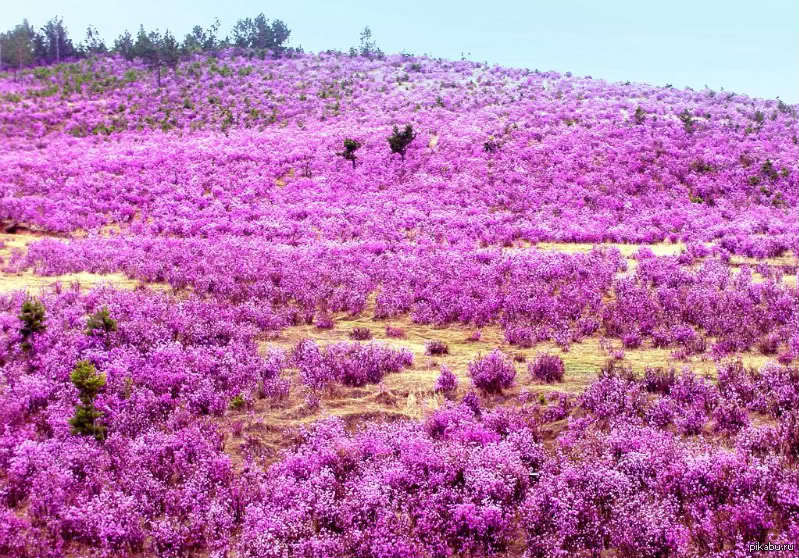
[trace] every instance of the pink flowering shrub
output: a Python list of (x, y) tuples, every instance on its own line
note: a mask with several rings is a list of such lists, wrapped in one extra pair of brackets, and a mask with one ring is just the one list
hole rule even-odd
[(554, 382), (559, 382), (563, 380), (565, 369), (562, 359), (557, 356), (544, 353), (537, 356), (534, 362), (528, 365), (528, 371), (533, 378), (539, 380), (549, 383)]
[(362, 386), (368, 383), (375, 384), (380, 382), (386, 373), (393, 373), (411, 365), (413, 358), (411, 352), (405, 349), (395, 350), (378, 342), (364, 345), (357, 343), (342, 343), (332, 344), (323, 349), (319, 348), (313, 340), (305, 339), (296, 345), (292, 353), (292, 362), (299, 368), (304, 384), (313, 389), (319, 389), (334, 381), (351, 386)]
[(400, 328), (391, 326), (386, 326), (386, 336), (393, 338), (404, 338), (405, 334), (404, 330)]
[[(196, 299), (166, 304), (165, 296), (145, 291), (124, 293), (100, 289), (84, 295), (71, 290), (42, 297), (50, 318), (48, 329), (33, 340), (35, 374), (27, 366), (29, 354), (16, 343), (16, 328), (1, 333), (6, 391), (0, 392), (0, 415), (6, 428), (0, 435), (1, 550), (16, 556), (69, 555), (84, 547), (105, 555), (179, 556), (199, 552), (236, 551), (244, 556), (299, 555), (312, 551), (338, 555), (392, 551), (412, 556), (438, 553), (507, 554), (522, 540), (526, 556), (554, 557), (608, 551), (638, 556), (694, 555), (749, 539), (787, 543), (795, 523), (796, 463), (798, 459), (795, 370), (771, 364), (757, 373), (734, 365), (721, 370), (719, 387), (688, 373), (650, 373), (643, 378), (612, 365), (580, 396), (552, 392), (545, 406), (529, 401), (517, 409), (483, 406), (474, 392), (459, 403), (450, 402), (423, 420), (367, 425), (351, 431), (338, 418), (316, 423), (282, 457), (266, 467), (254, 459), (259, 450), (244, 430), (248, 469), (237, 471), (224, 451), (225, 438), (209, 415), (223, 413), (232, 396), (253, 394), (261, 382), (279, 379), (287, 367), (318, 365), (334, 380), (358, 385), (411, 364), (411, 354), (376, 344), (343, 343), (321, 348), (306, 339), (287, 356), (277, 349), (258, 357), (249, 329), (236, 313)], [(71, 433), (68, 422), (77, 399), (68, 376), (76, 358), (90, 359), (108, 380), (94, 401), (108, 429), (105, 442)], [(119, 328), (109, 343), (85, 332), (85, 317), (105, 304), (117, 318)], [(473, 363), (471, 370), (491, 376), (490, 387), (512, 379), (509, 360), (497, 351)], [(776, 417), (774, 426), (748, 426), (743, 409)], [(0, 297), (1, 315), (15, 317), (22, 295)], [(552, 448), (543, 443), (555, 422), (567, 425)], [(220, 318), (212, 334), (196, 327), (210, 314)], [(305, 403), (311, 413), (318, 408), (318, 397), (311, 393)], [(183, 339), (183, 343), (159, 342), (152, 335)]]
[(349, 334), (349, 338), (356, 340), (368, 340), (372, 338), (372, 333), (368, 328), (360, 327), (356, 327), (351, 330)]
[(437, 392), (448, 394), (454, 391), (457, 387), (457, 378), (453, 372), (449, 368), (444, 365), (441, 366), (440, 374), (436, 381), (434, 389)]
[(483, 357), (479, 357), (475, 360), (469, 363), (468, 369), (474, 386), (488, 393), (498, 393), (508, 388), (513, 384), (516, 373), (515, 367), (512, 362), (505, 354), (498, 350), (495, 350)]

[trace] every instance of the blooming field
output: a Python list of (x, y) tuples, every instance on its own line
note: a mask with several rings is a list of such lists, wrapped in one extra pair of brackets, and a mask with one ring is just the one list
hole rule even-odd
[[(795, 282), (799, 249), (797, 107), (725, 92), (687, 91), (399, 55), (379, 60), (328, 54), (262, 60), (227, 54), (188, 61), (157, 83), (143, 67), (109, 57), (0, 77), (0, 210), (3, 277), (18, 279), (0, 298), (0, 556), (396, 557), (497, 556), (756, 557), (749, 544), (799, 544), (799, 299)], [(417, 134), (402, 155), (392, 153), (386, 138), (409, 123)], [(30, 277), (61, 279), (63, 284), (38, 290), (39, 306), (18, 289)], [(109, 285), (90, 289), (62, 280), (107, 277)]]

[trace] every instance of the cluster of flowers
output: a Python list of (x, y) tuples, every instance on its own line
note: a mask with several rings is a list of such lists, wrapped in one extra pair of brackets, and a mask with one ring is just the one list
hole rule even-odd
[[(393, 57), (381, 62), (326, 54), (262, 61), (224, 55), (187, 62), (157, 90), (136, 65), (110, 58), (97, 60), (85, 87), (70, 88), (68, 100), (34, 92), (75, 80), (75, 71), (40, 72), (16, 82), (0, 79), (2, 131), (9, 140), (0, 147), (0, 220), (72, 236), (67, 243), (45, 238), (10, 263), (12, 269), (33, 268), (39, 273), (117, 272), (237, 303), (278, 307), (292, 303), (321, 328), (332, 327), (329, 311), (362, 312), (370, 294), (377, 292), (376, 317), (409, 313), (417, 323), (503, 323), (507, 341), (524, 346), (551, 339), (563, 347), (599, 331), (633, 349), (645, 343), (673, 347), (678, 357), (712, 350), (715, 357), (757, 346), (789, 362), (796, 357), (789, 330), (799, 314), (795, 289), (784, 286), (780, 273), (797, 269), (761, 264), (757, 271), (769, 281), (758, 287), (747, 270), (732, 280), (730, 254), (766, 258), (799, 252), (799, 225), (793, 215), (799, 198), (795, 107), (740, 96), (616, 84), (565, 75), (486, 67), (479, 64)], [(526, 247), (542, 241), (688, 242), (679, 257), (657, 257), (648, 249), (639, 250), (635, 274), (621, 278), (627, 262), (613, 249), (578, 255), (546, 254)], [(412, 123), (417, 134), (403, 162), (391, 154), (386, 139), (393, 123)], [(103, 137), (73, 137), (64, 130), (93, 128), (132, 111), (136, 124)], [(338, 157), (344, 138), (358, 137), (357, 165)], [(233, 116), (225, 136), (217, 132), (217, 111)], [(245, 115), (274, 112), (281, 113), (276, 126)], [(116, 76), (99, 90), (87, 84), (98, 76)], [(339, 106), (332, 115), (325, 105), (335, 99)], [(689, 341), (680, 336), (689, 328), (696, 332)], [(256, 95), (266, 82), (270, 95)], [(151, 128), (164, 117), (172, 124)]]
[(362, 312), (369, 296), (380, 285), (374, 316), (384, 318), (409, 313), (415, 322), (443, 325), (454, 322), (479, 325), (498, 321), (504, 326), (508, 342), (527, 347), (544, 340), (553, 340), (565, 347), (595, 333), (621, 338), (628, 349), (638, 347), (646, 340), (656, 347), (673, 347), (677, 353), (688, 355), (710, 351), (719, 356), (759, 346), (766, 352), (779, 352), (787, 363), (798, 356), (799, 301), (796, 288), (782, 282), (780, 273), (765, 269), (762, 282), (756, 282), (748, 266), (736, 273), (720, 259), (706, 259), (693, 269), (680, 264), (677, 257), (649, 257), (641, 260), (633, 274), (619, 274), (626, 264), (617, 249), (597, 249), (585, 254), (562, 254), (531, 250), (516, 254), (489, 250), (473, 252), (441, 248), (428, 251), (375, 248), (368, 242), (352, 245), (323, 244), (301, 247), (265, 244), (257, 240), (228, 237), (220, 240), (135, 237), (111, 237), (69, 241), (43, 240), (32, 245), (24, 258), (13, 267), (33, 266), (40, 274), (56, 274), (86, 270), (99, 273), (119, 271), (146, 281), (167, 281), (177, 289), (190, 286), (194, 292), (226, 300), (280, 308), (288, 304), (299, 309), (298, 319), (325, 319), (328, 311)]
[[(724, 373), (728, 380), (720, 388), (687, 373), (649, 371), (645, 379), (611, 368), (577, 401), (581, 418), (571, 417), (554, 450), (547, 448), (547, 423), (569, 413), (568, 397), (557, 398), (557, 405), (528, 404), (514, 410), (451, 403), (431, 415), (425, 422), (370, 426), (351, 434), (338, 419), (319, 423), (283, 461), (273, 466), (245, 514), (240, 550), (246, 557), (297, 556), (406, 556), (514, 554), (522, 546), (529, 558), (598, 555), (608, 550), (627, 557), (750, 556), (749, 542), (787, 544), (799, 536), (796, 407), (799, 402), (799, 379), (795, 370), (773, 366), (757, 374), (732, 364)], [(775, 403), (765, 404), (774, 426), (735, 426), (726, 419), (728, 407), (742, 406), (744, 417), (758, 405), (743, 403), (736, 393), (756, 376), (766, 402), (780, 395), (790, 411)], [(658, 419), (667, 406), (677, 415), (694, 412), (715, 425), (685, 435)]]
[[(2, 364), (0, 411), (0, 555), (62, 557), (70, 544), (86, 544), (110, 556), (139, 552), (150, 539), (156, 554), (169, 557), (169, 547), (204, 547), (227, 538), (236, 517), (234, 468), (223, 450), (225, 441), (213, 419), (223, 414), (235, 397), (275, 396), (285, 392), (285, 381), (280, 376), (285, 361), (275, 352), (262, 359), (256, 351), (255, 335), (264, 316), (251, 309), (187, 299), (183, 301), (147, 291), (121, 292), (103, 288), (84, 295), (71, 289), (42, 296), (45, 309), (44, 330), (30, 335), (27, 349), (21, 346), (19, 311), (25, 296), (21, 293), (0, 297), (0, 360)], [(69, 421), (80, 401), (69, 376), (78, 361), (89, 361), (107, 380), (94, 402), (107, 437), (103, 442), (71, 432)], [(103, 336), (86, 331), (88, 316), (105, 307), (118, 325)]]
[(505, 389), (509, 388), (513, 383), (516, 375), (516, 371), (512, 361), (500, 350), (496, 349), (484, 357), (480, 357), (469, 363), (468, 370), (474, 386), (488, 393), (498, 393)]
[[(280, 371), (294, 363), (303, 373), (325, 369), (331, 377), (357, 386), (410, 364), (411, 354), (372, 344), (344, 343), (321, 350), (306, 339), (287, 356), (277, 350), (259, 358), (252, 338), (257, 326), (239, 308), (192, 300), (179, 301), (147, 291), (121, 293), (103, 289), (83, 295), (71, 290), (44, 296), (46, 330), (30, 335), (30, 349), (20, 348), (20, 294), (0, 299), (4, 390), (0, 394), (0, 416), (5, 427), (0, 438), (0, 552), (17, 556), (62, 556), (86, 545), (107, 556), (137, 555), (143, 551), (162, 557), (236, 550), (244, 556), (420, 556), (467, 552), (477, 555), (510, 552), (523, 540), (529, 557), (552, 557), (613, 549), (632, 556), (689, 556), (742, 550), (746, 541), (784, 543), (798, 536), (799, 373), (773, 363), (756, 372), (733, 363), (720, 368), (718, 385), (684, 372), (650, 370), (641, 378), (611, 365), (579, 398), (554, 392), (546, 403), (526, 401), (516, 409), (483, 407), (476, 393), (441, 408), (424, 421), (365, 426), (353, 433), (336, 419), (312, 426), (302, 442), (271, 466), (250, 458), (244, 470), (235, 470), (224, 450), (225, 440), (214, 420), (235, 396), (253, 397), (261, 386), (281, 382)], [(107, 432), (105, 442), (69, 431), (69, 419), (79, 400), (69, 377), (75, 362), (88, 360), (108, 378), (95, 403)], [(475, 379), (496, 371), (488, 386), (503, 382), (512, 364), (496, 352), (472, 364)], [(104, 306), (117, 321), (118, 328), (104, 336), (86, 332), (87, 316)], [(565, 419), (578, 408), (552, 447), (549, 423)], [(452, 378), (442, 368), (441, 391), (452, 391)]]
[(312, 389), (319, 389), (333, 382), (339, 382), (348, 386), (360, 386), (379, 383), (385, 374), (398, 372), (412, 365), (413, 355), (408, 349), (395, 349), (380, 343), (361, 344), (344, 342), (331, 344), (322, 349), (311, 339), (304, 339), (295, 346), (291, 355), (291, 362), (299, 369), (303, 382)]
[[(492, 408), (477, 394), (503, 391), (515, 382), (514, 363), (496, 351), (468, 365), (475, 390), (424, 420), (364, 425), (354, 431), (335, 419), (317, 423), (274, 464), (248, 454), (238, 467), (226, 453), (219, 417), (260, 397), (280, 399), (290, 387), (282, 371), (295, 366), (309, 389), (307, 408), (319, 406), (320, 389), (332, 382), (361, 387), (412, 365), (412, 353), (373, 343), (299, 344), (290, 352), (257, 353), (257, 335), (298, 323), (331, 328), (335, 312), (361, 313), (375, 293), (375, 318), (408, 314), (418, 323), (501, 324), (507, 341), (525, 347), (549, 339), (564, 347), (594, 334), (621, 339), (624, 347), (670, 347), (679, 358), (708, 351), (716, 358), (755, 347), (789, 366), (799, 355), (799, 295), (781, 276), (796, 266), (765, 260), (799, 252), (796, 107), (732, 94), (607, 83), (589, 78), (400, 56), (375, 61), (325, 54), (263, 61), (222, 55), (184, 63), (157, 88), (141, 66), (106, 57), (0, 81), (0, 222), (37, 228), (65, 239), (42, 238), (2, 263), (9, 271), (122, 273), (144, 281), (165, 282), (182, 293), (180, 298), (146, 291), (57, 291), (43, 296), (46, 329), (20, 334), (21, 293), (0, 297), (0, 555), (55, 558), (88, 554), (115, 556), (372, 557), (520, 555), (542, 558), (603, 554), (634, 557), (752, 556), (747, 543), (784, 543), (799, 540), (799, 374), (774, 362), (755, 372), (732, 363), (720, 367), (718, 385), (687, 372), (649, 370), (642, 378), (610, 364), (580, 397), (555, 392), (538, 400), (525, 392), (517, 408)], [(91, 402), (105, 440), (73, 432), (69, 422), (81, 400), (69, 376), (79, 361), (95, 367), (105, 382)], [(633, 272), (617, 248), (598, 248), (586, 254), (549, 253), (531, 246), (541, 242), (686, 243), (679, 256), (663, 257), (641, 248)], [(412, 124), (416, 135), (401, 159), (392, 155), (385, 140), (394, 125)], [(564, 369), (557, 359), (543, 355), (527, 367), (536, 380), (558, 381)], [(100, 335), (86, 332), (87, 317), (105, 307), (118, 326)], [(444, 366), (434, 389), (454, 400), (458, 378)], [(345, 138), (357, 139), (357, 155), (350, 161), (338, 156)], [(757, 268), (734, 270), (733, 255), (758, 258)], [(429, 344), (430, 354), (446, 353), (446, 345)]]
[[(305, 241), (368, 238), (396, 244), (410, 228), (417, 239), (452, 241), (465, 231), (463, 242), (506, 245), (522, 240), (649, 243), (676, 239), (711, 242), (737, 253), (766, 258), (796, 248), (797, 224), (790, 214), (799, 199), (795, 107), (733, 95), (615, 84), (554, 73), (482, 66), (478, 64), (392, 57), (383, 62), (324, 54), (263, 61), (223, 56), (185, 63), (159, 90), (151, 79), (124, 80), (123, 75), (141, 71), (137, 65), (109, 58), (96, 62), (83, 88), (66, 97), (36, 93), (75, 78), (69, 71), (48, 76), (39, 88), (37, 78), (0, 80), (0, 91), (23, 91), (23, 100), (13, 102), (0, 92), (0, 132), (7, 139), (0, 148), (0, 182), (4, 189), (3, 217), (33, 223), (56, 232), (133, 220), (150, 233), (189, 236), (235, 233)], [(412, 123), (417, 133), (403, 165), (393, 159), (386, 140), (394, 124)], [(339, 156), (344, 138), (358, 137), (357, 169)], [(105, 74), (118, 77), (115, 87), (92, 91), (91, 83)], [(123, 130), (108, 136), (73, 137), (69, 131), (106, 129)], [(230, 123), (225, 135), (218, 133), (222, 119)], [(214, 79), (197, 79), (196, 71)]]

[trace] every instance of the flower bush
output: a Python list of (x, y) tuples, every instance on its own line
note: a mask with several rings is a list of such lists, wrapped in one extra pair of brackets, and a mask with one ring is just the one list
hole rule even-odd
[(438, 393), (448, 394), (454, 391), (457, 387), (457, 378), (453, 372), (449, 368), (444, 365), (441, 366), (440, 374), (436, 381), (434, 389)]
[(539, 354), (533, 363), (528, 364), (528, 370), (531, 376), (535, 379), (550, 383), (563, 381), (565, 367), (561, 358), (555, 355), (545, 354)]
[(498, 350), (495, 350), (483, 357), (479, 357), (475, 360), (469, 363), (468, 368), (471, 379), (474, 386), (488, 393), (498, 393), (505, 389), (509, 388), (513, 384), (516, 373), (513, 363), (505, 354)]

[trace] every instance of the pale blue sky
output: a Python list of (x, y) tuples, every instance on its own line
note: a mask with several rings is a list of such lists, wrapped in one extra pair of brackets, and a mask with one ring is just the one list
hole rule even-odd
[(0, 28), (7, 28), (26, 16), (37, 28), (53, 15), (62, 15), (74, 38), (82, 39), (87, 23), (96, 25), (109, 43), (126, 27), (134, 32), (142, 22), (147, 27), (169, 28), (180, 38), (196, 23), (207, 25), (218, 15), (224, 35), (238, 18), (263, 12), (270, 18), (281, 18), (292, 31), (291, 43), (312, 52), (332, 48), (345, 49), (357, 43), (361, 29), (368, 23), (379, 46), (386, 52), (404, 51), (456, 59), (464, 53), (471, 59), (510, 66), (562, 71), (615, 81), (634, 81), (698, 89), (706, 86), (768, 98), (779, 97), (788, 102), (799, 103), (799, 0), (669, 0), (660, 2), (616, 0), (442, 1), (429, 0), (381, 1), (370, 0), (259, 2), (243, 0), (212, 1), (208, 0), (144, 0), (120, 2), (113, 0), (8, 0), (0, 12)]

